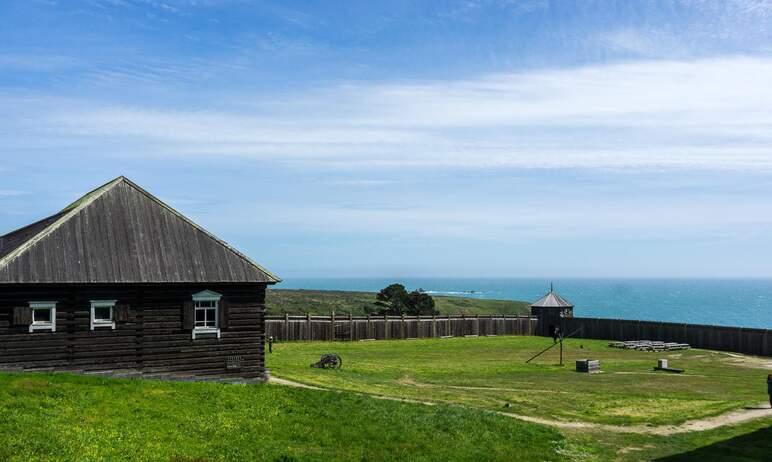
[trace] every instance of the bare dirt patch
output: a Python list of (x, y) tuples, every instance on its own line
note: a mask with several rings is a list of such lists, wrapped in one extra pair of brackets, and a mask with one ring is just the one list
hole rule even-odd
[(734, 353), (723, 353), (724, 355), (729, 357), (722, 360), (728, 363), (739, 366), (762, 369), (772, 370), (772, 360), (760, 357), (743, 355)]

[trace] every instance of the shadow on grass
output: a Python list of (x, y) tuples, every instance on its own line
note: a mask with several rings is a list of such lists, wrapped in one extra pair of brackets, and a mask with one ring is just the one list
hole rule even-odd
[(724, 461), (743, 462), (772, 460), (772, 425), (744, 435), (711, 444), (692, 451), (656, 459), (657, 462), (696, 461), (704, 462), (711, 461)]

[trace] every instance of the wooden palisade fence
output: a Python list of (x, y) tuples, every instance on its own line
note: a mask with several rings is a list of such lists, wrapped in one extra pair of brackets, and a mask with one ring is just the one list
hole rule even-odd
[(694, 348), (734, 352), (753, 355), (772, 356), (772, 331), (764, 329), (662, 322), (615, 319), (575, 317), (577, 318), (566, 318), (564, 328), (566, 332), (579, 331), (575, 337), (582, 338), (620, 341), (639, 340), (655, 340), (668, 342), (687, 343)]
[[(529, 316), (497, 315), (473, 316), (336, 316), (307, 315), (303, 316), (265, 316), (266, 335), (278, 341), (339, 340), (372, 340), (477, 336), (520, 335), (537, 335), (539, 318)], [(622, 341), (633, 340), (655, 340), (690, 344), (693, 348), (699, 348), (766, 356), (772, 356), (772, 331), (763, 329), (615, 319), (573, 317), (564, 319), (564, 332), (576, 332), (574, 338), (583, 338)]]
[(477, 316), (338, 316), (334, 314), (327, 316), (310, 315), (300, 316), (265, 316), (266, 335), (279, 341), (340, 340), (372, 340), (477, 336), (516, 335), (535, 335), (537, 321), (535, 317), (504, 315)]

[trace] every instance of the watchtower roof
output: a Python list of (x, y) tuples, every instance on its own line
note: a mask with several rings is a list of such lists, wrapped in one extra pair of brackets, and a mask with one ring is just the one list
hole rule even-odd
[(532, 304), (531, 307), (544, 308), (573, 308), (573, 304), (568, 301), (555, 292), (551, 286), (550, 291), (545, 295), (541, 298)]

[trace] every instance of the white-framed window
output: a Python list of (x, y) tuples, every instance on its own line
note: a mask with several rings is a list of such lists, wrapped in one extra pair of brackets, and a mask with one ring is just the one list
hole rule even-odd
[(108, 327), (115, 330), (115, 318), (114, 316), (116, 300), (91, 300), (90, 330), (97, 328)]
[(216, 334), (220, 339), (219, 318), (219, 303), (222, 297), (221, 294), (207, 290), (196, 294), (192, 296), (194, 307), (195, 320), (192, 338), (195, 339), (196, 335), (207, 334)]
[(29, 327), (29, 332), (40, 331), (47, 331), (56, 332), (56, 306), (57, 302), (53, 301), (44, 301), (42, 302), (29, 302), (29, 304), (31, 311), (32, 322)]

